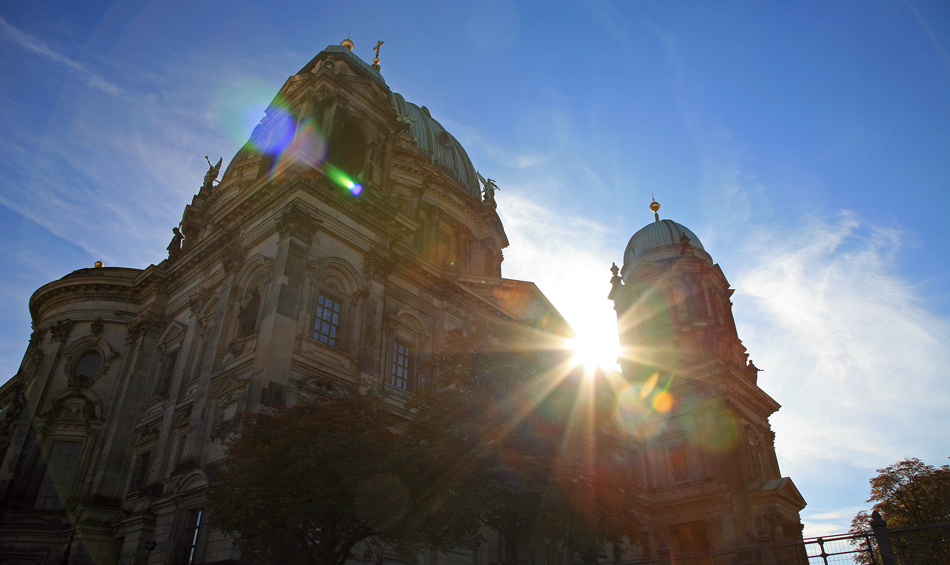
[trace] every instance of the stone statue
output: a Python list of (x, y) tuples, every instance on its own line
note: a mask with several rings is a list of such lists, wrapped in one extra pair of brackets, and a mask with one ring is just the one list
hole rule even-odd
[(217, 178), (224, 158), (220, 158), (216, 165), (212, 165), (207, 155), (205, 158), (209, 165), (209, 169), (205, 175), (201, 189), (204, 190), (212, 188), (214, 182)]
[(484, 178), (480, 173), (476, 172), (479, 179), (484, 186), (484, 201), (494, 201), (494, 194), (496, 190), (500, 190), (494, 180), (489, 178), (489, 179)]
[(408, 114), (397, 116), (397, 121), (403, 126), (401, 131), (405, 132), (409, 132), (413, 123), (415, 123), (417, 120), (407, 113)]
[(182, 241), (184, 237), (178, 227), (174, 227), (173, 230), (174, 235), (170, 243), (167, 248), (169, 261), (174, 261), (181, 254), (182, 248)]

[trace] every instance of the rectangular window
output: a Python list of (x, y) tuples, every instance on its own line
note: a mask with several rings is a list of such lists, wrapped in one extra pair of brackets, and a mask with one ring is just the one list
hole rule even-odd
[(81, 452), (82, 442), (54, 441), (48, 460), (46, 472), (39, 488), (34, 507), (41, 510), (56, 510), (64, 508), (62, 502), (69, 493), (73, 483)]
[(686, 444), (680, 444), (668, 448), (670, 465), (673, 481), (683, 481), (689, 479), (689, 471)]
[(393, 356), (391, 378), (391, 383), (398, 388), (405, 390), (410, 390), (410, 379), (411, 349), (407, 345), (398, 341), (394, 341)]
[(162, 367), (161, 377), (158, 388), (157, 393), (158, 396), (164, 396), (168, 394), (172, 377), (174, 372), (175, 367), (179, 350), (176, 350), (167, 354)]
[(321, 342), (334, 347), (336, 344), (340, 322), (341, 304), (338, 302), (320, 293), (318, 297), (316, 316), (313, 333), (313, 338)]
[(197, 562), (198, 554), (198, 545), (203, 511), (198, 509), (188, 511), (184, 525), (183, 534), (183, 542), (182, 546), (183, 552), (182, 564), (186, 565), (191, 565)]
[(281, 406), (285, 404), (285, 386), (267, 379), (263, 379), (261, 383), (261, 397), (260, 404), (266, 406)]
[(133, 479), (130, 489), (132, 491), (137, 491), (143, 487), (147, 478), (150, 459), (150, 452), (148, 451), (138, 455), (133, 475)]

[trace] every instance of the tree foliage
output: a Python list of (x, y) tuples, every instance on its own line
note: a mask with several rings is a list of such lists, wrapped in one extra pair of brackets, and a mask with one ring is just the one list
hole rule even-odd
[[(873, 502), (872, 511), (878, 511), (887, 522), (889, 529), (950, 522), (950, 464), (939, 467), (926, 464), (916, 458), (908, 458), (882, 469), (877, 469), (878, 475), (870, 479), (870, 498), (865, 502)], [(871, 533), (870, 514), (865, 511), (860, 511), (851, 522), (851, 533)], [(861, 541), (857, 544), (867, 552), (867, 541)], [(928, 533), (922, 533), (917, 536), (922, 539)], [(864, 558), (867, 563), (871, 562), (869, 558)]]
[(238, 534), (237, 543), (244, 560), (255, 562), (294, 562), (321, 565), (343, 565), (349, 558), (369, 560), (388, 547), (408, 561), (421, 546), (419, 531), (409, 526), (411, 512), (404, 490), (389, 468), (396, 444), (392, 412), (377, 392), (364, 390), (267, 412), (244, 414), (239, 421), (238, 432), (227, 441), (228, 457), (226, 469), (219, 475), (209, 495), (211, 524), (231, 535)]
[(551, 339), (525, 327), (482, 326), (473, 331), (454, 331), (448, 335), (443, 352), (431, 362), (439, 377), (416, 392), (408, 406), (414, 414), (400, 440), (405, 483), (415, 500), (424, 506), (429, 519), (441, 525), (441, 534), (455, 540), (474, 534), (481, 526), (489, 526), (504, 535), (507, 563), (516, 563), (519, 543), (563, 542), (574, 549), (598, 542), (613, 542), (637, 538), (640, 532), (636, 518), (636, 488), (633, 475), (623, 459), (623, 444), (612, 424), (609, 398), (596, 394), (588, 381), (565, 370), (566, 355), (546, 346)]

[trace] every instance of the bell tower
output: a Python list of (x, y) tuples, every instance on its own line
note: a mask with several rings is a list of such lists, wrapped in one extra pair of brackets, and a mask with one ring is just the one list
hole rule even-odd
[(629, 390), (621, 401), (625, 423), (640, 455), (635, 464), (642, 475), (654, 542), (664, 541), (678, 554), (754, 545), (762, 528), (776, 544), (801, 538), (800, 511), (806, 504), (789, 477), (781, 477), (768, 418), (781, 406), (756, 385), (758, 369), (751, 363), (737, 332), (730, 298), (734, 292), (722, 271), (693, 232), (675, 221), (659, 218), (659, 204), (655, 200), (649, 205), (655, 220), (635, 233), (625, 249), (622, 269), (613, 264), (609, 299), (615, 303), (621, 347), (621, 369)]

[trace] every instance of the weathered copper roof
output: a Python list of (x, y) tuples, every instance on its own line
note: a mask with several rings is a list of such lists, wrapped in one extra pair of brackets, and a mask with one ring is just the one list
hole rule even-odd
[(418, 139), (417, 145), (426, 155), (430, 162), (457, 180), (470, 195), (480, 199), (481, 192), (475, 169), (463, 147), (444, 127), (431, 116), (427, 109), (406, 101), (401, 94), (393, 92), (390, 96), (390, 102), (399, 116), (409, 116), (416, 121), (411, 125), (411, 134)]
[(624, 264), (630, 263), (633, 258), (646, 252), (661, 247), (681, 244), (680, 238), (685, 234), (689, 239), (689, 245), (695, 247), (703, 249), (702, 243), (694, 233), (683, 225), (668, 219), (664, 219), (657, 222), (653, 222), (642, 228), (631, 237), (624, 252)]
[[(406, 101), (402, 95), (390, 91), (389, 102), (399, 116), (408, 116), (415, 120), (410, 127), (411, 134), (417, 141), (417, 145), (424, 153), (428, 161), (457, 181), (466, 192), (477, 199), (481, 200), (481, 189), (474, 166), (461, 144), (438, 122), (431, 116), (427, 109)], [(335, 58), (342, 56), (357, 73), (376, 81), (387, 90), (389, 90), (381, 74), (347, 48), (340, 45), (330, 45), (306, 65), (299, 73), (308, 72), (318, 60), (330, 54)], [(227, 179), (235, 165), (257, 152), (254, 142), (250, 141), (239, 150), (226, 169), (222, 179)], [(251, 137), (259, 132), (257, 127)]]

